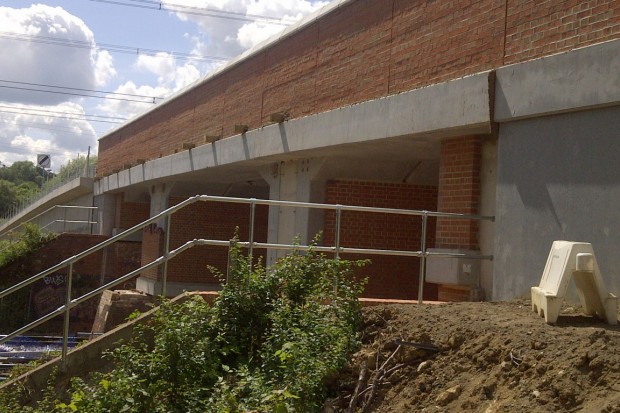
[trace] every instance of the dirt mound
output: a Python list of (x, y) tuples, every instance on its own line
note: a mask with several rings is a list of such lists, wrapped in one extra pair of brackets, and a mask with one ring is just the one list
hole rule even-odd
[(453, 303), (440, 305), (371, 307), (364, 310), (364, 347), (356, 354), (348, 371), (340, 377), (336, 391), (339, 396), (330, 401), (332, 411), (347, 411), (354, 404), (360, 412), (478, 412), (482, 413), (579, 412), (620, 413), (620, 327), (607, 325), (600, 321), (582, 315), (579, 308), (566, 307), (555, 326), (548, 325), (532, 311), (528, 301), (504, 303)]

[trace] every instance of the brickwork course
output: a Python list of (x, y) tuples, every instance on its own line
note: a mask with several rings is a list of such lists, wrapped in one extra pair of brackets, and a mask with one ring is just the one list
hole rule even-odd
[(251, 130), (268, 124), (270, 113), (286, 111), (292, 119), (437, 83), (443, 81), (620, 37), (620, 3), (616, 1), (516, 1), (412, 2), (404, 0), (357, 0), (340, 7), (282, 40), (231, 67), (174, 99), (160, 105), (158, 109), (100, 139), (98, 175), (104, 176), (127, 165), (175, 153), (185, 143), (201, 145), (211, 140), (235, 135), (234, 125), (247, 125)]
[[(599, 0), (583, 1), (476, 0), (456, 2), (452, 1), (359, 0), (347, 2), (222, 70), (102, 138), (99, 144), (99, 179), (136, 164), (170, 155), (182, 150), (183, 144), (202, 145), (239, 134), (234, 125), (244, 125), (251, 130), (271, 124), (270, 114), (286, 112), (289, 119), (295, 119), (428, 86), (497, 68), (620, 38), (620, 2)], [(363, 180), (330, 179), (325, 185), (324, 197), (326, 203), (478, 214), (481, 202), (481, 173), (484, 136), (455, 136), (441, 141), (437, 186)], [(350, 247), (415, 250), (420, 248), (421, 225), (418, 217), (374, 216), (364, 213), (344, 212), (341, 234), (342, 244)], [(241, 238), (247, 239), (248, 207), (197, 203), (174, 215), (171, 236), (171, 249), (194, 238), (230, 239), (238, 225)], [(365, 296), (377, 298), (414, 299), (418, 294), (419, 259), (372, 256), (373, 263), (357, 276), (370, 277)], [(198, 247), (170, 262), (168, 280), (187, 283), (217, 283), (207, 266), (225, 269), (227, 252), (220, 247)], [(429, 220), (427, 247), (480, 250), (479, 225), (476, 221), (440, 218)], [(149, 217), (149, 204), (127, 201), (118, 196), (115, 227), (127, 228)], [(148, 263), (162, 254), (164, 233), (154, 225), (145, 229), (142, 244), (142, 264)], [(469, 299), (469, 289), (426, 283), (424, 298), (450, 301)], [(257, 209), (255, 241), (266, 241), (269, 228), (267, 207)], [(324, 213), (323, 243), (330, 246), (335, 237), (335, 215), (334, 211)], [(152, 280), (159, 280), (161, 270), (148, 270), (141, 275)], [(173, 205), (186, 198), (171, 197), (169, 203)]]

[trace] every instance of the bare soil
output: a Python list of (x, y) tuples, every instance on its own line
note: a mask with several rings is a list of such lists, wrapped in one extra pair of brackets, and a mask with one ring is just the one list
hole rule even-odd
[(447, 412), (482, 413), (583, 412), (620, 413), (620, 328), (583, 315), (578, 307), (565, 307), (556, 325), (549, 325), (531, 309), (529, 300), (497, 303), (453, 303), (437, 305), (379, 306), (364, 309), (363, 347), (355, 356), (349, 368), (339, 379), (333, 390), (338, 396), (330, 400), (325, 411), (400, 412), (419, 412), (432, 413)]

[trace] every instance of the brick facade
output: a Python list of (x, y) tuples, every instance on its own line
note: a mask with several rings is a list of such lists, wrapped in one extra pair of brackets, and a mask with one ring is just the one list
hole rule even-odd
[(235, 124), (245, 124), (251, 129), (268, 124), (270, 113), (285, 111), (295, 118), (499, 67), (611, 39), (620, 38), (620, 3), (614, 0), (562, 1), (483, 0), (463, 2), (415, 2), (404, 0), (357, 0), (340, 7), (278, 42), (220, 73), (141, 118), (118, 129), (100, 140), (98, 174), (104, 176), (135, 163), (140, 159), (152, 159), (175, 153), (186, 142), (200, 145), (215, 138), (233, 136)]
[[(482, 139), (476, 136), (471, 137), (457, 138), (445, 140), (441, 143), (439, 182), (439, 190), (437, 210), (441, 212), (449, 212), (465, 214), (477, 214), (480, 200), (480, 173), (482, 154)], [(440, 248), (458, 248), (478, 250), (478, 222), (473, 220), (453, 219), (440, 218), (437, 223), (436, 246)]]
[[(342, 211), (340, 240), (343, 247), (390, 249), (416, 251), (420, 249), (421, 231), (421, 218), (416, 216), (407, 216), (347, 211)], [(329, 181), (326, 186), (326, 203), (420, 210), (435, 210), (437, 206), (437, 187), (399, 183), (365, 182), (359, 181)], [(343, 259), (369, 259), (373, 262), (355, 275), (369, 278), (364, 297), (380, 298), (417, 299), (419, 267), (419, 258), (371, 255), (366, 256), (342, 254)], [(325, 216), (324, 245), (334, 245), (336, 222), (335, 211), (328, 211)], [(429, 220), (427, 235), (427, 247), (433, 247), (435, 243), (435, 220)], [(437, 299), (436, 285), (426, 283), (424, 290), (424, 298), (430, 300)]]
[(115, 221), (114, 228), (128, 229), (146, 220), (150, 217), (150, 204), (146, 203), (130, 202), (125, 202), (123, 193), (117, 195), (117, 201)]
[[(172, 216), (170, 242), (170, 250), (175, 249), (193, 239), (204, 239), (227, 240), (232, 239), (237, 227), (240, 240), (247, 241), (249, 236), (249, 228), (250, 206), (246, 204), (240, 204), (213, 202), (197, 202), (178, 211)], [(211, 273), (208, 266), (213, 266), (225, 275), (228, 259), (228, 248), (216, 246), (198, 246), (187, 250), (169, 262), (167, 280), (171, 282), (194, 283), (219, 283), (219, 279)], [(162, 229), (153, 225), (145, 229), (143, 236), (142, 259), (142, 265), (151, 262), (162, 254), (164, 242), (164, 233)], [(267, 242), (268, 214), (268, 207), (257, 204), (255, 214), (254, 242)], [(156, 280), (161, 273), (161, 267), (143, 272), (142, 276)], [(185, 198), (170, 197), (170, 207), (185, 200)], [(254, 250), (254, 257), (264, 256), (266, 252), (259, 250)]]
[(506, 13), (506, 31), (505, 64), (515, 63), (619, 38), (620, 34), (620, 2), (613, 0), (566, 1), (540, 0), (529, 0), (525, 1), (509, 1)]
[[(108, 282), (138, 267), (140, 260), (140, 244), (132, 242), (121, 242), (108, 247), (104, 257), (104, 250), (99, 251), (75, 263), (73, 267), (72, 297), (76, 298), (101, 285), (101, 281)], [(30, 256), (11, 264), (0, 271), (2, 282), (5, 286), (13, 285), (22, 280), (39, 273), (107, 239), (106, 236), (65, 233), (41, 248)], [(30, 321), (42, 316), (64, 304), (68, 268), (64, 268), (33, 284), (31, 288), (23, 290), (30, 298), (26, 308), (12, 308), (12, 311), (23, 315)], [(72, 310), (70, 331), (90, 331), (98, 303), (98, 298), (92, 298)], [(38, 329), (38, 331), (52, 332), (57, 334), (61, 332), (62, 317), (57, 317)], [(117, 288), (133, 288), (130, 283)], [(4, 301), (10, 300), (13, 295), (9, 295)], [(0, 330), (6, 330), (5, 326), (0, 326)]]

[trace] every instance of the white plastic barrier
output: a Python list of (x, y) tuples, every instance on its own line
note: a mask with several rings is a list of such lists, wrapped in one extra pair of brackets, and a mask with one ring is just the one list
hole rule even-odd
[(586, 315), (595, 315), (613, 325), (617, 324), (618, 300), (616, 296), (608, 292), (603, 282), (591, 244), (587, 243), (563, 241), (554, 241), (539, 285), (531, 288), (532, 307), (548, 324), (553, 324), (557, 321), (560, 311), (571, 277), (574, 278), (581, 304)]

